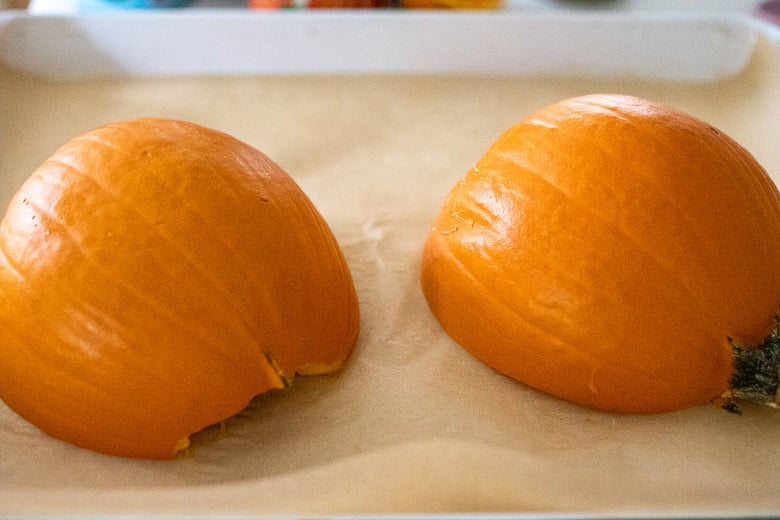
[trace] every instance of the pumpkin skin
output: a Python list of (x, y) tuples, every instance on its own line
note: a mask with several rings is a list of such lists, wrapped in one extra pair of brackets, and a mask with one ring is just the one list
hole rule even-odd
[(421, 271), (422, 290), (434, 315), (453, 339), (482, 362), (536, 389), (588, 407), (617, 412), (650, 413), (677, 410), (717, 399), (728, 391), (733, 368), (731, 341), (754, 346), (772, 331), (780, 298), (780, 209), (777, 187), (753, 157), (732, 139), (698, 119), (650, 101), (619, 95), (591, 95), (564, 100), (537, 111), (504, 133), (447, 196), (423, 247)]
[(257, 394), (285, 386), (297, 374), (319, 374), (339, 369), (348, 357), (358, 336), (359, 310), (351, 274), (340, 249), (326, 222), (294, 181), (263, 153), (221, 132), (175, 120), (149, 118), (113, 123), (70, 140), (32, 174), (11, 201), (0, 227), (0, 396), (8, 406), (50, 435), (91, 450), (124, 457), (169, 458), (186, 445), (189, 434), (236, 414)]

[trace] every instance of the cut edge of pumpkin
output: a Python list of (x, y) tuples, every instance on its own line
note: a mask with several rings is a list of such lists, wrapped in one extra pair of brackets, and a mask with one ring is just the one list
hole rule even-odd
[(191, 443), (189, 435), (180, 439), (175, 443), (174, 450), (174, 455), (186, 452), (189, 448)]
[(340, 359), (331, 363), (309, 363), (301, 365), (296, 369), (296, 374), (303, 376), (316, 376), (327, 375), (338, 371), (342, 369), (346, 361)]
[[(294, 373), (288, 374), (274, 359), (268, 352), (263, 352), (266, 363), (266, 371), (272, 382), (271, 388), (258, 394), (254, 398), (273, 389), (287, 389), (291, 386), (296, 375), (309, 376), (318, 376), (330, 374), (338, 371), (343, 368), (346, 360), (342, 359), (336, 361), (332, 363), (312, 363), (299, 366)], [(192, 445), (191, 436), (215, 424), (220, 424), (223, 428), (225, 422), (241, 411), (222, 419), (217, 423), (212, 423), (181, 438), (174, 443), (172, 457), (183, 456), (188, 456)]]
[(721, 396), (722, 408), (741, 415), (742, 411), (739, 402), (746, 402), (755, 403), (777, 408), (780, 403), (780, 316), (776, 316), (774, 327), (767, 337), (760, 343), (756, 345), (744, 345), (729, 337), (732, 351), (734, 370), (729, 383), (729, 389)]
[(267, 351), (263, 351), (263, 361), (262, 365), (265, 373), (268, 377), (269, 384), (269, 388), (260, 392), (249, 398), (247, 402), (242, 408), (231, 414), (215, 422), (206, 425), (193, 431), (176, 441), (173, 446), (171, 457), (184, 456), (188, 456), (192, 445), (191, 436), (196, 434), (214, 425), (219, 424), (223, 429), (225, 422), (238, 414), (248, 406), (251, 401), (258, 396), (274, 389), (286, 389), (291, 386), (294, 375), (290, 376), (283, 370), (275, 360)]

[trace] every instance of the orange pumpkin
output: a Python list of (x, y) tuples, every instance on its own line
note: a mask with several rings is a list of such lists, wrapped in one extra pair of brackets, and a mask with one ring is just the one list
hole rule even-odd
[(349, 268), (329, 227), (297, 184), (263, 153), (223, 133), (185, 122), (149, 118), (109, 124), (69, 141), (35, 171), (15, 195), (0, 226), (0, 397), (15, 411), (52, 436), (100, 452), (128, 457), (169, 458), (188, 443), (189, 434), (236, 414), (257, 394), (287, 385), (296, 374), (319, 374), (339, 369), (350, 353), (358, 337), (358, 305)]
[[(564, 100), (537, 111), (504, 133), (448, 195), (426, 241), (422, 258), (422, 288), (433, 314), (455, 341), (488, 365), (535, 388), (573, 402), (605, 410), (642, 413), (676, 410), (710, 401), (729, 392), (729, 385), (749, 374), (734, 374), (738, 367), (748, 366), (740, 356), (760, 356), (767, 382), (761, 396), (774, 400), (777, 388), (778, 338), (760, 348), (756, 346), (773, 330), (780, 297), (780, 201), (776, 186), (753, 157), (733, 140), (706, 123), (662, 105), (628, 96), (593, 95)], [(756, 393), (756, 380), (742, 388), (731, 388), (737, 396)]]

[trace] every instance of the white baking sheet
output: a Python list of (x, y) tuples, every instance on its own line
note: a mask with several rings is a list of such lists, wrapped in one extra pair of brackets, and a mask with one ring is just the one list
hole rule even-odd
[[(598, 91), (623, 92), (671, 103), (720, 127), (750, 149), (776, 180), (780, 177), (780, 148), (777, 143), (780, 115), (780, 49), (776, 31), (743, 18), (664, 14), (650, 17), (460, 15), (383, 17), (352, 13), (289, 17), (217, 13), (115, 17), (7, 17), (0, 20), (0, 195), (3, 206), (25, 177), (62, 143), (76, 134), (108, 121), (151, 115), (185, 119), (226, 131), (260, 148), (279, 163), (299, 182), (334, 228), (354, 275), (362, 309), (361, 337), (351, 360), (338, 376), (297, 379), (291, 389), (261, 396), (236, 418), (196, 435), (189, 456), (166, 462), (126, 460), (94, 454), (49, 438), (0, 404), (0, 515), (281, 515), (437, 513), (453, 512), (620, 515), (780, 515), (780, 416), (774, 409), (750, 407), (739, 417), (711, 405), (655, 416), (625, 416), (592, 411), (548, 397), (493, 372), (450, 342), (428, 311), (418, 285), (420, 247), (445, 193), (504, 129), (535, 109), (564, 97)], [(426, 54), (447, 55), (439, 46), (454, 45), (459, 54), (441, 67)], [(310, 46), (323, 44), (342, 55), (323, 64)], [(390, 65), (380, 67), (365, 59), (388, 48)], [(295, 67), (271, 59), (278, 51), (298, 63)], [(334, 43), (324, 36), (338, 27), (346, 31)], [(287, 51), (293, 35), (314, 34)], [(376, 30), (377, 48), (362, 23)]]

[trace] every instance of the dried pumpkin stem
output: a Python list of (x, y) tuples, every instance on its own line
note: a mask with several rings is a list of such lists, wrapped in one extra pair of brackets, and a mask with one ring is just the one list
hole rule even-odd
[(730, 395), (734, 399), (777, 406), (778, 402), (778, 386), (780, 382), (780, 322), (778, 322), (773, 330), (761, 344), (753, 346), (744, 346), (731, 341), (734, 365), (734, 372), (730, 381)]

